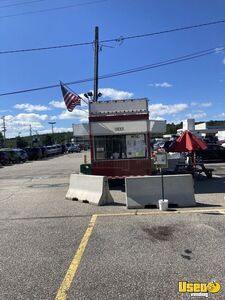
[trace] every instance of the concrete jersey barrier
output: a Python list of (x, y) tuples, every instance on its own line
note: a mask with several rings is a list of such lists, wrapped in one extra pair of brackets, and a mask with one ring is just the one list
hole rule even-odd
[[(127, 208), (144, 208), (153, 205), (158, 207), (158, 200), (162, 198), (162, 191), (161, 176), (145, 176), (141, 177), (126, 177), (126, 204)], [(189, 174), (185, 174), (183, 175), (164, 175), (164, 191), (165, 199), (168, 199), (169, 204), (177, 205), (179, 207), (185, 207), (196, 206), (196, 203), (194, 195), (194, 182), (192, 176)]]
[(70, 178), (70, 182), (68, 191), (66, 195), (66, 199), (73, 200), (78, 200), (78, 201), (91, 203), (99, 206), (102, 205), (108, 204), (113, 202), (113, 199), (109, 191), (108, 182), (108, 181), (107, 177), (101, 176), (88, 175), (76, 174), (71, 174)]

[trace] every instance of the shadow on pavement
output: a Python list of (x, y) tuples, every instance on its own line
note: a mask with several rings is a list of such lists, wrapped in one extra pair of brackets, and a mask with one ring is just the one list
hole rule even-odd
[(115, 201), (112, 203), (107, 204), (104, 206), (121, 206), (125, 207), (127, 205), (124, 203), (120, 203)]
[(200, 176), (204, 178), (202, 178), (195, 180), (195, 186), (194, 184), (195, 194), (200, 194), (217, 193), (225, 193), (225, 177), (221, 178), (216, 178), (216, 177), (209, 179), (204, 176)]
[(196, 202), (196, 207), (222, 207), (222, 205), (216, 204), (210, 204), (198, 202)]
[(125, 180), (123, 179), (112, 179), (114, 180), (109, 180), (109, 189), (112, 190), (118, 191), (125, 192)]

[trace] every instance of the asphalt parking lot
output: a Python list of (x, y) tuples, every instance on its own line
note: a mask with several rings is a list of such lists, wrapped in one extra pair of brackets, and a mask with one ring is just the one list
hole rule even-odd
[(0, 233), (0, 282), (1, 288), (0, 299), (143, 299), (196, 299), (187, 293), (179, 294), (178, 289), (178, 281), (202, 282), (219, 281), (222, 290), (217, 294), (209, 294), (207, 299), (225, 299), (225, 278), (224, 274), (225, 264), (225, 164), (212, 165), (215, 169), (214, 176), (211, 180), (201, 176), (195, 180), (195, 195), (198, 206), (194, 208), (182, 209), (178, 211), (160, 212), (156, 210), (127, 210), (125, 206), (125, 195), (122, 187), (113, 187), (111, 191), (115, 201), (114, 205), (101, 207), (65, 200), (70, 173), (78, 173), (83, 154), (78, 153), (17, 165), (0, 168)]

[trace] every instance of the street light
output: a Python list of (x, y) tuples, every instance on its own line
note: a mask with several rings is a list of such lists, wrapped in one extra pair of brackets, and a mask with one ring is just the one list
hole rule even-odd
[[(92, 101), (93, 100), (93, 96), (94, 96), (92, 92), (93, 91), (90, 91), (84, 94), (85, 99), (86, 97), (87, 99)], [(99, 92), (98, 94), (98, 98), (102, 96), (102, 93)]]
[(54, 133), (54, 129), (53, 128), (55, 123), (56, 125), (56, 122), (48, 122), (52, 127), (52, 136)]

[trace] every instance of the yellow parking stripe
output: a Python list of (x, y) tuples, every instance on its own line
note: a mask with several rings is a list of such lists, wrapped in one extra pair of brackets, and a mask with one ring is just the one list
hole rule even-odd
[(55, 300), (66, 300), (67, 298), (67, 293), (70, 287), (76, 272), (78, 268), (83, 254), (88, 243), (90, 237), (92, 233), (97, 217), (97, 215), (93, 215), (86, 231), (82, 239), (78, 249), (70, 265), (62, 283), (57, 293)]
[(81, 241), (78, 249), (70, 265), (62, 283), (57, 293), (55, 300), (66, 300), (68, 291), (71, 285), (75, 275), (80, 263), (82, 257), (91, 235), (97, 219), (97, 217), (107, 217), (138, 216), (159, 215), (178, 214), (201, 213), (220, 213), (225, 215), (225, 208), (219, 208), (214, 209), (194, 209), (186, 210), (164, 211), (145, 211), (147, 212), (135, 210), (131, 212), (119, 213), (109, 213), (97, 214), (93, 215), (86, 231)]
[(214, 209), (194, 209), (180, 210), (178, 209), (174, 210), (162, 211), (158, 210), (148, 211), (139, 211), (137, 210), (125, 213), (109, 213), (97, 214), (98, 217), (102, 217), (119, 216), (131, 216), (158, 215), (176, 214), (180, 214), (199, 213), (218, 213), (225, 214), (225, 208), (218, 208)]

